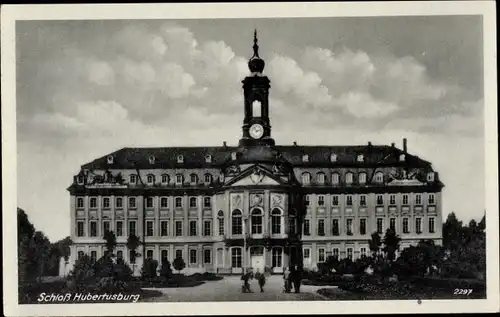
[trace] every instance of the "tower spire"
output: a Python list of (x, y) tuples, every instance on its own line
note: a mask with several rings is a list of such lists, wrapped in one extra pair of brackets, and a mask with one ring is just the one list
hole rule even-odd
[(257, 73), (261, 74), (265, 66), (265, 64), (264, 60), (260, 58), (258, 50), (259, 50), (257, 35), (257, 29), (255, 29), (254, 32), (253, 56), (249, 59), (248, 65), (251, 72), (257, 74)]
[(253, 57), (258, 57), (259, 59), (258, 48), (259, 50), (257, 35), (257, 29), (255, 29), (254, 32), (254, 43), (253, 47), (254, 53)]

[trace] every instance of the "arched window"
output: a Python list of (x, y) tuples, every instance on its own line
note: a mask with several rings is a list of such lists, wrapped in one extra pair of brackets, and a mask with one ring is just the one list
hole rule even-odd
[(205, 162), (207, 163), (211, 163), (212, 161), (212, 156), (207, 154), (205, 157)]
[(114, 160), (114, 157), (111, 155), (107, 157), (107, 163), (109, 164), (113, 164)]
[(190, 177), (190, 183), (193, 184), (197, 184), (198, 180), (198, 178), (196, 174), (191, 174)]
[(263, 223), (263, 219), (262, 212), (260, 209), (253, 209), (251, 213), (251, 233), (254, 234), (262, 234)]
[(204, 183), (207, 184), (211, 184), (212, 182), (212, 175), (210, 174), (205, 174), (204, 177)]
[(151, 155), (149, 158), (149, 162), (150, 164), (154, 164), (155, 162), (155, 156)]
[(281, 229), (282, 225), (282, 211), (276, 208), (272, 210), (271, 215), (271, 233), (274, 234), (280, 234), (282, 233)]
[(196, 208), (197, 206), (197, 197), (190, 197), (189, 200), (189, 207), (192, 208)]
[(337, 155), (335, 154), (331, 154), (330, 156), (330, 160), (332, 163), (337, 161)]
[(252, 113), (253, 117), (261, 117), (261, 111), (262, 105), (260, 101), (256, 100), (252, 102)]
[(164, 184), (168, 184), (170, 180), (170, 178), (168, 174), (163, 174), (161, 177), (161, 183)]
[(302, 174), (302, 181), (303, 185), (309, 185), (310, 183), (311, 176), (308, 172)]
[(352, 184), (353, 180), (353, 174), (351, 172), (347, 172), (345, 176), (346, 178), (345, 177), (346, 184)]
[(375, 182), (378, 183), (383, 183), (384, 178), (384, 174), (383, 173), (379, 171), (379, 173), (378, 171), (375, 175)]
[(309, 156), (306, 154), (304, 154), (302, 158), (303, 162), (309, 162)]
[(155, 180), (155, 176), (151, 174), (147, 175), (147, 183), (150, 184), (154, 184)]
[(225, 234), (224, 217), (224, 212), (221, 210), (219, 210), (217, 215), (218, 221), (218, 234), (219, 236), (223, 236)]
[(338, 185), (340, 181), (340, 175), (337, 173), (333, 173), (332, 176), (332, 184), (334, 185)]
[(241, 235), (242, 233), (242, 212), (239, 210), (234, 210), (231, 215), (231, 231), (233, 235)]
[(183, 175), (181, 174), (177, 174), (176, 177), (176, 184), (179, 185), (183, 184), (184, 178), (183, 180)]
[(177, 158), (177, 163), (183, 163), (184, 162), (184, 158), (183, 155), (178, 155)]
[(318, 174), (317, 172), (317, 176), (318, 184), (319, 184), (323, 185), (325, 182), (325, 174), (323, 172), (319, 172)]
[(366, 174), (365, 172), (361, 172), (360, 174), (359, 172), (359, 183), (361, 184), (365, 184), (366, 182)]

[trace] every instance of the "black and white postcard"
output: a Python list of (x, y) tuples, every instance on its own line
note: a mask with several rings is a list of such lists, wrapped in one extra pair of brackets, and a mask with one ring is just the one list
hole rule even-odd
[(2, 135), (4, 308), (8, 316), (200, 315), (405, 313), (456, 312), (493, 312), (499, 310), (499, 279), (496, 58), (496, 20), (494, 3), (488, 1), (440, 2), (310, 3), (226, 3), (106, 5), (35, 5), (2, 7)]

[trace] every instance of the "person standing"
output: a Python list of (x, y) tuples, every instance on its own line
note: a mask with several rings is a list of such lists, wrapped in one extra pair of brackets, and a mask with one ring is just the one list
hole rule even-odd
[(259, 269), (257, 269), (255, 276), (255, 278), (258, 282), (260, 289), (261, 292), (264, 292), (263, 288), (265, 284), (266, 280), (265, 275), (264, 273), (260, 273)]
[(289, 293), (291, 289), (291, 284), (290, 282), (291, 274), (290, 270), (287, 266), (284, 271), (283, 277), (284, 281), (284, 291), (287, 293)]
[(300, 291), (301, 281), (302, 277), (302, 273), (298, 265), (295, 265), (293, 272), (293, 280), (295, 293), (299, 293)]
[(250, 288), (249, 280), (251, 276), (250, 273), (243, 273), (241, 280), (243, 281), (242, 290), (245, 294), (247, 292), (251, 293), (252, 292)]

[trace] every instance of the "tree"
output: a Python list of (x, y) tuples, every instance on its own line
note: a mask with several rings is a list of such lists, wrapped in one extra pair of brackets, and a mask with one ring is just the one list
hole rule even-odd
[(392, 228), (388, 228), (386, 232), (383, 241), (384, 246), (383, 249), (384, 253), (387, 255), (387, 259), (392, 262), (395, 258), (395, 254), (399, 249), (399, 244), (401, 240), (401, 239), (395, 232)]
[(462, 229), (463, 225), (461, 220), (460, 222), (453, 211), (448, 216), (443, 226), (443, 246), (450, 250), (455, 250), (460, 247), (461, 242), (460, 239), (463, 230)]
[(105, 240), (106, 252), (107, 254), (112, 255), (115, 248), (117, 244), (116, 237), (113, 231), (111, 231), (107, 230), (104, 234), (103, 240), (104, 239)]
[(33, 237), (31, 246), (34, 251), (34, 260), (36, 261), (37, 273), (37, 277), (39, 280), (45, 272), (49, 257), (50, 253), (50, 242), (46, 236), (40, 231), (36, 231)]
[(128, 238), (126, 243), (127, 249), (131, 250), (130, 255), (130, 261), (133, 267), (133, 271), (135, 271), (135, 265), (137, 254), (136, 250), (139, 246), (141, 242), (137, 236), (133, 234), (130, 234)]
[(172, 277), (172, 273), (171, 264), (166, 258), (164, 259), (162, 259), (162, 261), (160, 271), (160, 276), (164, 278), (164, 279), (168, 279)]
[(143, 279), (153, 278), (157, 276), (157, 273), (158, 261), (153, 259), (148, 258), (144, 260), (143, 266), (141, 271), (141, 275)]
[(174, 259), (173, 264), (174, 269), (178, 271), (178, 273), (184, 269), (186, 265), (184, 260), (180, 257)]
[(374, 257), (376, 256), (380, 249), (381, 243), (382, 245), (381, 238), (378, 232), (374, 232), (371, 236), (371, 240), (369, 242), (369, 247)]

